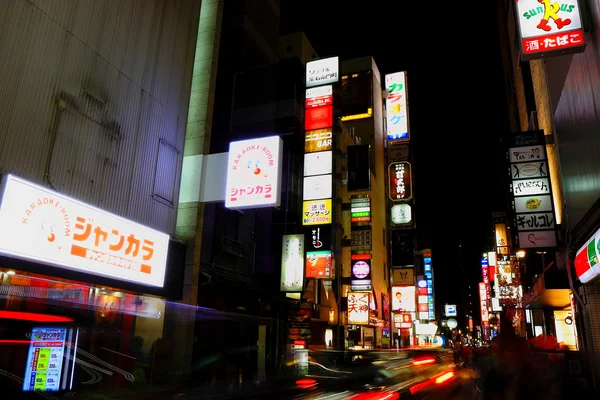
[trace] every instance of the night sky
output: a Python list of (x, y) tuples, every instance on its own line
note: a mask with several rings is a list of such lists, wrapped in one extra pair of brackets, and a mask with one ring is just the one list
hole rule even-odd
[[(408, 72), (411, 132), (416, 154), (415, 198), (421, 249), (431, 245), (436, 282), (436, 302), (458, 303), (461, 295), (454, 288), (468, 282), (475, 283), (481, 280), (479, 256), (491, 239), (491, 212), (506, 209), (506, 187), (498, 181), (504, 170), (498, 137), (508, 129), (504, 82), (501, 63), (494, 1), (478, 2), (476, 6), (430, 1), (387, 1), (345, 2), (329, 0), (282, 0), (282, 33), (305, 31), (320, 57), (339, 55), (342, 60), (372, 55), (382, 75), (403, 70)], [(459, 274), (457, 252), (459, 239), (463, 239), (466, 276)]]

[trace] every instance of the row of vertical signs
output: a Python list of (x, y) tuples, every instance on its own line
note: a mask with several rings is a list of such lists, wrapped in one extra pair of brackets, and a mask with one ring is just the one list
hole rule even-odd
[(339, 61), (336, 57), (306, 63), (305, 131), (302, 216), (302, 224), (304, 232), (300, 234), (284, 235), (282, 254), (282, 268), (280, 290), (284, 292), (302, 292), (305, 279), (330, 279), (334, 277), (333, 244), (333, 200), (333, 85), (339, 81)]

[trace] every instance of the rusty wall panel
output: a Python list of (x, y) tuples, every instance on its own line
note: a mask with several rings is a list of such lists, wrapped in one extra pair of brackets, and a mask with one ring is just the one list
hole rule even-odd
[[(0, 4), (0, 146), (0, 174), (12, 173), (48, 186), (73, 197), (165, 232), (175, 233), (178, 189), (172, 205), (154, 195), (155, 182), (161, 188), (180, 181), (183, 147), (201, 0), (2, 0)], [(154, 175), (161, 140), (180, 151), (173, 173)]]
[(565, 197), (569, 219), (570, 227), (574, 226), (600, 197), (600, 51), (598, 44), (600, 17), (598, 1), (589, 2), (594, 21), (594, 30), (587, 37), (587, 48), (583, 54), (576, 54), (573, 58), (555, 115), (555, 120), (559, 151), (564, 184)]

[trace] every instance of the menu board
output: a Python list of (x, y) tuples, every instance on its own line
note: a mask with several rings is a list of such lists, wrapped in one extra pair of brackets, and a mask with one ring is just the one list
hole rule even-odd
[(64, 353), (67, 329), (65, 328), (53, 328), (43, 327), (41, 328), (33, 328), (31, 336), (31, 340), (23, 383), (23, 391), (58, 391), (60, 386), (60, 380), (63, 363), (63, 357)]

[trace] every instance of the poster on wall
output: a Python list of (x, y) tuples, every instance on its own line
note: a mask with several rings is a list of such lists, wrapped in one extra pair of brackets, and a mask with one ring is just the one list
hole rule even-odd
[(67, 328), (36, 327), (32, 329), (31, 336), (31, 340), (27, 356), (26, 368), (23, 381), (23, 391), (55, 392), (61, 390), (61, 376), (63, 368), (65, 345), (67, 333)]

